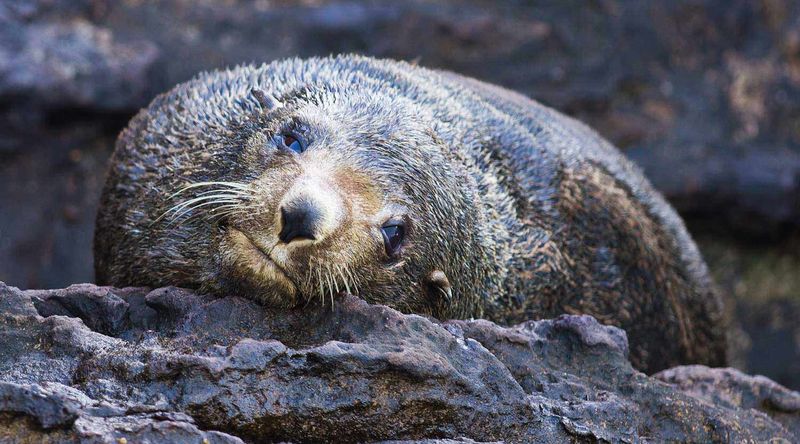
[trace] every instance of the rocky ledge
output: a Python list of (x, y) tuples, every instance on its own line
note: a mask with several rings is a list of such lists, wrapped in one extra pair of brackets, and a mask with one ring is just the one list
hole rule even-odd
[(275, 311), (238, 297), (215, 299), (174, 288), (148, 289), (118, 289), (84, 284), (58, 290), (21, 291), (0, 283), (0, 442), (200, 442), (371, 442), (389, 440), (441, 442), (689, 441), (694, 442), (798, 441), (800, 434), (800, 396), (763, 377), (751, 377), (731, 369), (680, 367), (649, 377), (633, 369), (627, 359), (627, 338), (622, 330), (602, 325), (589, 316), (568, 316), (504, 327), (482, 320), (441, 322), (366, 303), (352, 296), (342, 297), (333, 307)]

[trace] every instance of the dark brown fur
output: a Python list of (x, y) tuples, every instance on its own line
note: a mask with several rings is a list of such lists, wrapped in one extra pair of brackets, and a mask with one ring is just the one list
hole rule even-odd
[[(302, 306), (350, 287), (368, 301), (439, 317), (485, 317), (505, 324), (569, 313), (587, 313), (628, 331), (633, 365), (649, 372), (684, 363), (725, 364), (725, 338), (720, 303), (696, 248), (677, 215), (618, 151), (583, 125), (510, 91), (448, 73), (432, 71), (402, 63), (349, 56), (328, 59), (295, 60), (204, 75), (156, 99), (120, 136), (101, 203), (95, 241), (97, 280), (116, 285), (181, 285), (219, 294), (238, 292), (274, 306)], [(326, 239), (291, 250), (276, 241), (278, 206), (306, 175), (317, 181), (340, 216)], [(172, 218), (161, 216), (178, 201), (199, 196), (204, 187), (186, 189), (189, 184), (214, 181), (241, 184), (241, 195), (228, 197), (236, 211), (215, 213), (211, 207), (197, 208)], [(393, 214), (409, 219), (409, 234), (398, 259), (385, 258), (379, 233), (380, 222)], [(299, 156), (279, 151), (271, 141), (289, 122), (310, 141), (310, 149)], [(259, 261), (276, 251), (285, 280)]]

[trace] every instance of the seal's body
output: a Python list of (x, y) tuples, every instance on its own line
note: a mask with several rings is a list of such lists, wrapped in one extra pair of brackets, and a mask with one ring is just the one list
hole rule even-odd
[(97, 220), (95, 251), (97, 281), (110, 285), (187, 286), (209, 293), (241, 293), (271, 306), (294, 307), (321, 300), (332, 302), (340, 291), (354, 292), (371, 302), (442, 318), (483, 317), (508, 324), (566, 313), (586, 313), (628, 331), (633, 364), (651, 372), (680, 363), (724, 364), (725, 345), (719, 298), (714, 294), (705, 266), (679, 217), (641, 175), (615, 148), (583, 125), (518, 94), (468, 78), (391, 61), (346, 57), (285, 61), (204, 74), (160, 96), (134, 118), (117, 142)]

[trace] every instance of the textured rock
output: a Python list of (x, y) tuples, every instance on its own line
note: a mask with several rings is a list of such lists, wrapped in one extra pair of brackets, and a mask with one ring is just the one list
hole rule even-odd
[[(275, 312), (238, 297), (213, 299), (176, 288), (124, 289), (78, 285), (61, 290), (22, 291), (0, 284), (0, 421), (0, 439), (19, 434), (33, 440), (108, 442), (124, 437), (130, 442), (180, 441), (239, 442), (319, 441), (364, 442), (387, 440), (435, 440), (426, 442), (618, 441), (669, 440), (702, 442), (783, 439), (795, 442), (799, 421), (797, 395), (763, 378), (751, 378), (726, 370), (705, 370), (702, 388), (695, 382), (674, 387), (635, 371), (627, 360), (627, 339), (621, 330), (601, 325), (588, 316), (567, 316), (505, 328), (483, 320), (438, 322), (344, 296), (333, 306)], [(696, 368), (676, 368), (658, 376), (669, 383), (692, 380)], [(752, 409), (759, 403), (770, 408)]]
[(109, 30), (96, 27), (81, 17), (67, 23), (34, 23), (23, 27), (12, 21), (6, 23), (9, 27), (4, 30), (5, 40), (0, 53), (0, 101), (10, 101), (19, 97), (28, 98), (36, 105), (49, 108), (89, 108), (99, 110), (130, 109), (132, 104), (142, 100), (145, 93), (150, 91), (147, 75), (159, 52), (153, 43), (146, 41), (123, 44), (114, 41), (114, 34)]
[(783, 425), (797, 437), (800, 437), (800, 423), (797, 418), (800, 413), (800, 393), (788, 389), (763, 376), (751, 376), (734, 369), (713, 369), (703, 366), (684, 366), (671, 369), (658, 373), (654, 377), (675, 386), (684, 392), (706, 400), (711, 403), (733, 408), (758, 410), (764, 412)]

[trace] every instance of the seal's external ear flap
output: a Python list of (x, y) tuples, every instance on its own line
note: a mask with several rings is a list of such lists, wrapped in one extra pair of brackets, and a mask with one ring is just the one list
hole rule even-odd
[(445, 313), (450, 306), (452, 298), (452, 289), (449, 280), (443, 271), (439, 270), (434, 270), (425, 278), (425, 284), (433, 311), (434, 316), (438, 317)]
[(270, 94), (262, 90), (253, 88), (251, 91), (251, 95), (253, 95), (259, 103), (265, 112), (266, 111), (271, 110), (282, 107), (283, 103)]

